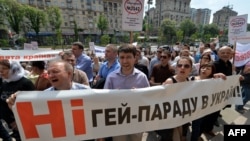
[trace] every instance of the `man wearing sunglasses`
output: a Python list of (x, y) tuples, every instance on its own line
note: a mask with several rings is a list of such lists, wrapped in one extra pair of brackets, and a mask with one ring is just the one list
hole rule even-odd
[(171, 76), (175, 75), (174, 74), (174, 70), (169, 64), (169, 60), (171, 56), (170, 52), (166, 50), (165, 50), (161, 53), (160, 62), (160, 63), (155, 65), (153, 68), (152, 73), (150, 77), (150, 85), (153, 86), (158, 85), (162, 85), (162, 84), (165, 80)]

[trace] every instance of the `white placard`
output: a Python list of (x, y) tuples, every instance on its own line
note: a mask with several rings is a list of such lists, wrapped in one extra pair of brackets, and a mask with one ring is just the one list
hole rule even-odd
[(143, 20), (144, 6), (144, 0), (123, 0), (122, 7), (122, 30), (127, 31), (141, 31), (142, 29)]
[(245, 36), (247, 31), (247, 21), (248, 15), (247, 14), (243, 15), (230, 17), (229, 22), (228, 36), (231, 37), (232, 37), (235, 36), (233, 37)]

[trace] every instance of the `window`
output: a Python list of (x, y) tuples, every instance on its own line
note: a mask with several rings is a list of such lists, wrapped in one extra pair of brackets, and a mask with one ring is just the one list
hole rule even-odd
[(68, 23), (66, 22), (63, 24), (66, 26), (68, 26)]

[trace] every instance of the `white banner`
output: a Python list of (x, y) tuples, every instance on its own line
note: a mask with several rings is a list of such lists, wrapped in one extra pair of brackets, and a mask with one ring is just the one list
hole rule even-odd
[(247, 20), (248, 16), (246, 13), (245, 15), (235, 16), (230, 17), (229, 22), (228, 37), (232, 37), (245, 36), (247, 31)]
[(238, 43), (236, 45), (236, 50), (234, 64), (236, 67), (239, 67), (244, 65), (248, 62), (250, 61), (250, 43), (246, 44), (242, 44)]
[(227, 80), (217, 79), (211, 79), (179, 83), (163, 86), (157, 86), (145, 88), (125, 90), (110, 90), (106, 89), (100, 90), (96, 89), (82, 90), (54, 91), (35, 91), (19, 92), (13, 110), (22, 139), (26, 141), (41, 141), (82, 140), (106, 137), (150, 131), (158, 129), (163, 129), (176, 127), (193, 120), (221, 109), (229, 104), (242, 104), (242, 100), (239, 83), (239, 75), (227, 77)]
[(47, 51), (35, 50), (1, 50), (0, 53), (0, 60), (6, 59), (10, 60), (19, 61), (43, 61), (59, 59), (60, 58), (59, 55), (60, 50), (51, 50)]
[(144, 0), (123, 0), (122, 7), (122, 30), (127, 31), (142, 31), (143, 18), (144, 8)]

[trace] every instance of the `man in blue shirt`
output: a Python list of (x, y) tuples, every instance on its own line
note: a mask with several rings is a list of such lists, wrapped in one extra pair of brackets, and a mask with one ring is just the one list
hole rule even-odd
[(83, 49), (84, 51), (83, 44), (80, 42), (74, 42), (71, 48), (72, 49), (72, 53), (75, 55), (76, 59), (76, 68), (81, 70), (85, 72), (87, 74), (89, 81), (89, 83), (92, 83), (93, 79), (92, 66), (92, 62), (90, 57), (85, 54), (83, 54)]
[(95, 85), (98, 80), (102, 79), (106, 79), (108, 75), (109, 74), (115, 70), (119, 69), (120, 68), (120, 64), (117, 58), (117, 50), (118, 50), (116, 45), (110, 44), (106, 46), (105, 53), (105, 57), (106, 61), (104, 62), (100, 68), (98, 73), (93, 83)]

